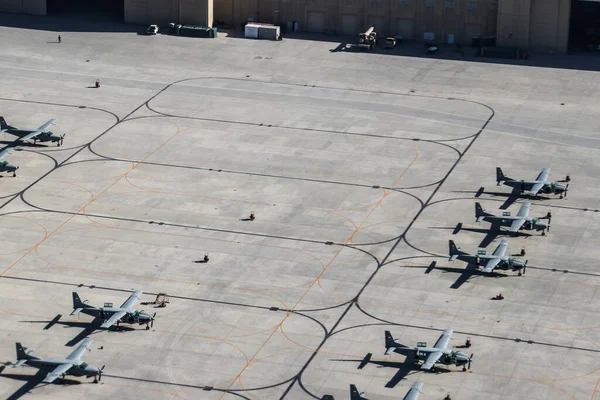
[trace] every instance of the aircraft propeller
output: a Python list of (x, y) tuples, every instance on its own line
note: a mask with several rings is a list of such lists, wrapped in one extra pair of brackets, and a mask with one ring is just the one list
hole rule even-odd
[(98, 376), (98, 381), (101, 381), (101, 377), (104, 369), (105, 367), (105, 366), (104, 364), (100, 370), (99, 369)]
[(472, 369), (471, 368), (471, 364), (472, 360), (474, 354), (472, 353), (469, 358), (468, 365), (468, 370)]
[(155, 312), (146, 323), (146, 330), (148, 330), (153, 327), (156, 314), (156, 312)]
[(64, 138), (66, 135), (67, 134), (64, 134), (60, 136), (59, 146), (61, 146), (63, 144)]

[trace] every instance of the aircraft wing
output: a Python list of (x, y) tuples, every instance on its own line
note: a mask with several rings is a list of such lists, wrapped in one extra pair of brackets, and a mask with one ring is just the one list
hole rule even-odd
[(549, 175), (550, 169), (548, 168), (544, 168), (540, 173), (536, 179), (536, 181), (544, 182), (548, 180), (547, 179)]
[(529, 214), (531, 203), (532, 202), (527, 201), (523, 203), (517, 214), (517, 216), (523, 218), (527, 218)]
[(510, 232), (518, 232), (526, 221), (526, 219), (522, 218), (518, 219), (513, 220), (509, 229)]
[(130, 311), (134, 306), (136, 301), (138, 298), (143, 292), (142, 290), (135, 290), (130, 296), (121, 306), (120, 308), (121, 308), (126, 311)]
[(57, 378), (62, 375), (67, 373), (73, 366), (74, 365), (70, 363), (66, 363), (58, 366), (52, 371), (51, 372), (47, 374), (46, 378), (44, 378), (42, 382), (47, 383), (51, 383)]
[(424, 364), (421, 366), (421, 370), (430, 370), (438, 360), (442, 357), (443, 353), (442, 351), (435, 351), (437, 352), (430, 353)]
[(26, 141), (34, 138), (44, 132), (37, 130), (35, 131), (31, 132), (26, 135), (19, 138), (18, 141)]
[(14, 148), (15, 147), (7, 147), (0, 151), (0, 160), (4, 159), (7, 155), (13, 152)]
[(33, 131), (22, 137), (17, 140), (22, 141), (26, 141), (32, 139), (41, 134), (44, 133), (48, 132), (50, 128), (56, 121), (56, 119), (50, 119), (50, 120), (38, 128), (38, 130)]
[(93, 342), (93, 340), (91, 339), (85, 339), (72, 353), (67, 356), (67, 360), (79, 360), (84, 353)]
[(435, 342), (434, 348), (442, 350), (444, 350), (449, 347), (448, 346), (450, 340), (453, 333), (453, 330), (449, 329), (445, 330), (444, 331), (436, 343)]
[(123, 310), (120, 311), (115, 313), (107, 320), (99, 327), (101, 328), (108, 329), (123, 317), (127, 314), (127, 312)]
[(486, 265), (483, 270), (483, 272), (490, 273), (493, 271), (500, 262), (502, 260), (499, 258), (491, 258)]
[(502, 240), (500, 244), (498, 246), (494, 251), (493, 255), (499, 257), (504, 257), (507, 249), (508, 247), (508, 241), (506, 240)]
[(423, 382), (417, 382), (412, 385), (412, 386), (410, 390), (403, 399), (404, 400), (417, 400), (423, 386)]
[(543, 188), (544, 184), (543, 182), (538, 182), (532, 186), (528, 193), (532, 194), (533, 195), (537, 195), (539, 191)]
[(56, 123), (56, 119), (52, 118), (54, 119), (51, 119), (47, 122), (38, 128), (38, 131), (40, 131), (43, 133), (44, 133), (48, 132), (51, 126)]

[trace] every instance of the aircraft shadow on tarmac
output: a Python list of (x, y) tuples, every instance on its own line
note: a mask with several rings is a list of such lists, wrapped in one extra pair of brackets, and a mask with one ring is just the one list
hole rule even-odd
[[(6, 399), (9, 400), (16, 400), (27, 394), (32, 392), (39, 385), (79, 385), (83, 382), (73, 379), (62, 379), (60, 378), (49, 384), (41, 382), (47, 374), (47, 370), (46, 372), (40, 370), (34, 375), (14, 373), (5, 373), (6, 365), (1, 367), (0, 368), (0, 383), (2, 379), (9, 379), (26, 382), (26, 383)], [(5, 364), (12, 364), (9, 362)]]
[[(377, 365), (377, 368), (394, 368), (398, 370), (389, 381), (385, 385), (386, 388), (393, 388), (403, 379), (408, 375), (415, 374), (419, 372), (423, 372), (420, 364), (418, 364), (413, 352), (411, 352), (406, 354), (406, 359), (401, 362), (394, 361), (374, 360), (371, 359), (372, 353), (367, 354), (364, 359), (360, 360), (332, 359), (330, 361), (349, 362), (354, 362), (359, 363), (358, 369), (362, 369), (369, 364)], [(427, 373), (433, 373), (438, 374), (451, 372), (453, 371), (437, 366), (436, 365), (435, 370), (424, 372)]]
[(48, 330), (55, 325), (61, 325), (65, 328), (83, 328), (83, 330), (67, 343), (64, 345), (71, 347), (77, 344), (82, 340), (89, 336), (99, 332), (108, 331), (119, 332), (136, 330), (135, 328), (127, 326), (114, 326), (108, 329), (101, 328), (100, 326), (104, 321), (98, 317), (90, 322), (68, 321), (59, 321), (62, 315), (58, 314), (55, 318), (50, 321), (19, 321), (25, 323), (32, 323), (46, 324), (42, 330)]
[[(18, 141), (16, 140), (0, 140), (0, 145), (13, 145), (13, 144), (17, 145), (21, 148), (43, 148), (52, 147), (47, 144), (43, 143), (39, 143), (21, 142), (15, 143)], [(15, 149), (16, 151), (20, 151), (20, 149)]]

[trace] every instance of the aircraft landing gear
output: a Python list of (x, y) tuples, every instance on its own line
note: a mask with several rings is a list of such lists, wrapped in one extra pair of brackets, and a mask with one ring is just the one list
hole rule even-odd
[(523, 275), (521, 271), (520, 273), (519, 271), (518, 276), (522, 276)]
[(464, 372), (468, 371), (467, 370), (466, 366), (463, 366), (462, 371)]
[(16, 173), (17, 172), (13, 171), (13, 177), (16, 177)]
[(150, 329), (149, 325), (147, 324), (145, 329), (148, 330)]
[(542, 231), (542, 236), (546, 236), (546, 231)]

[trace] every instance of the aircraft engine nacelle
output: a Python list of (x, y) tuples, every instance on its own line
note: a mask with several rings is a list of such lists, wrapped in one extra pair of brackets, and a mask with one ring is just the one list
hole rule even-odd
[(514, 259), (510, 259), (510, 268), (511, 268), (516, 271), (517, 270), (523, 269), (525, 267), (526, 263), (525, 261)]
[(530, 228), (537, 231), (543, 231), (547, 229), (548, 228), (548, 224), (544, 222), (542, 222), (536, 219), (533, 219), (531, 223), (532, 227)]

